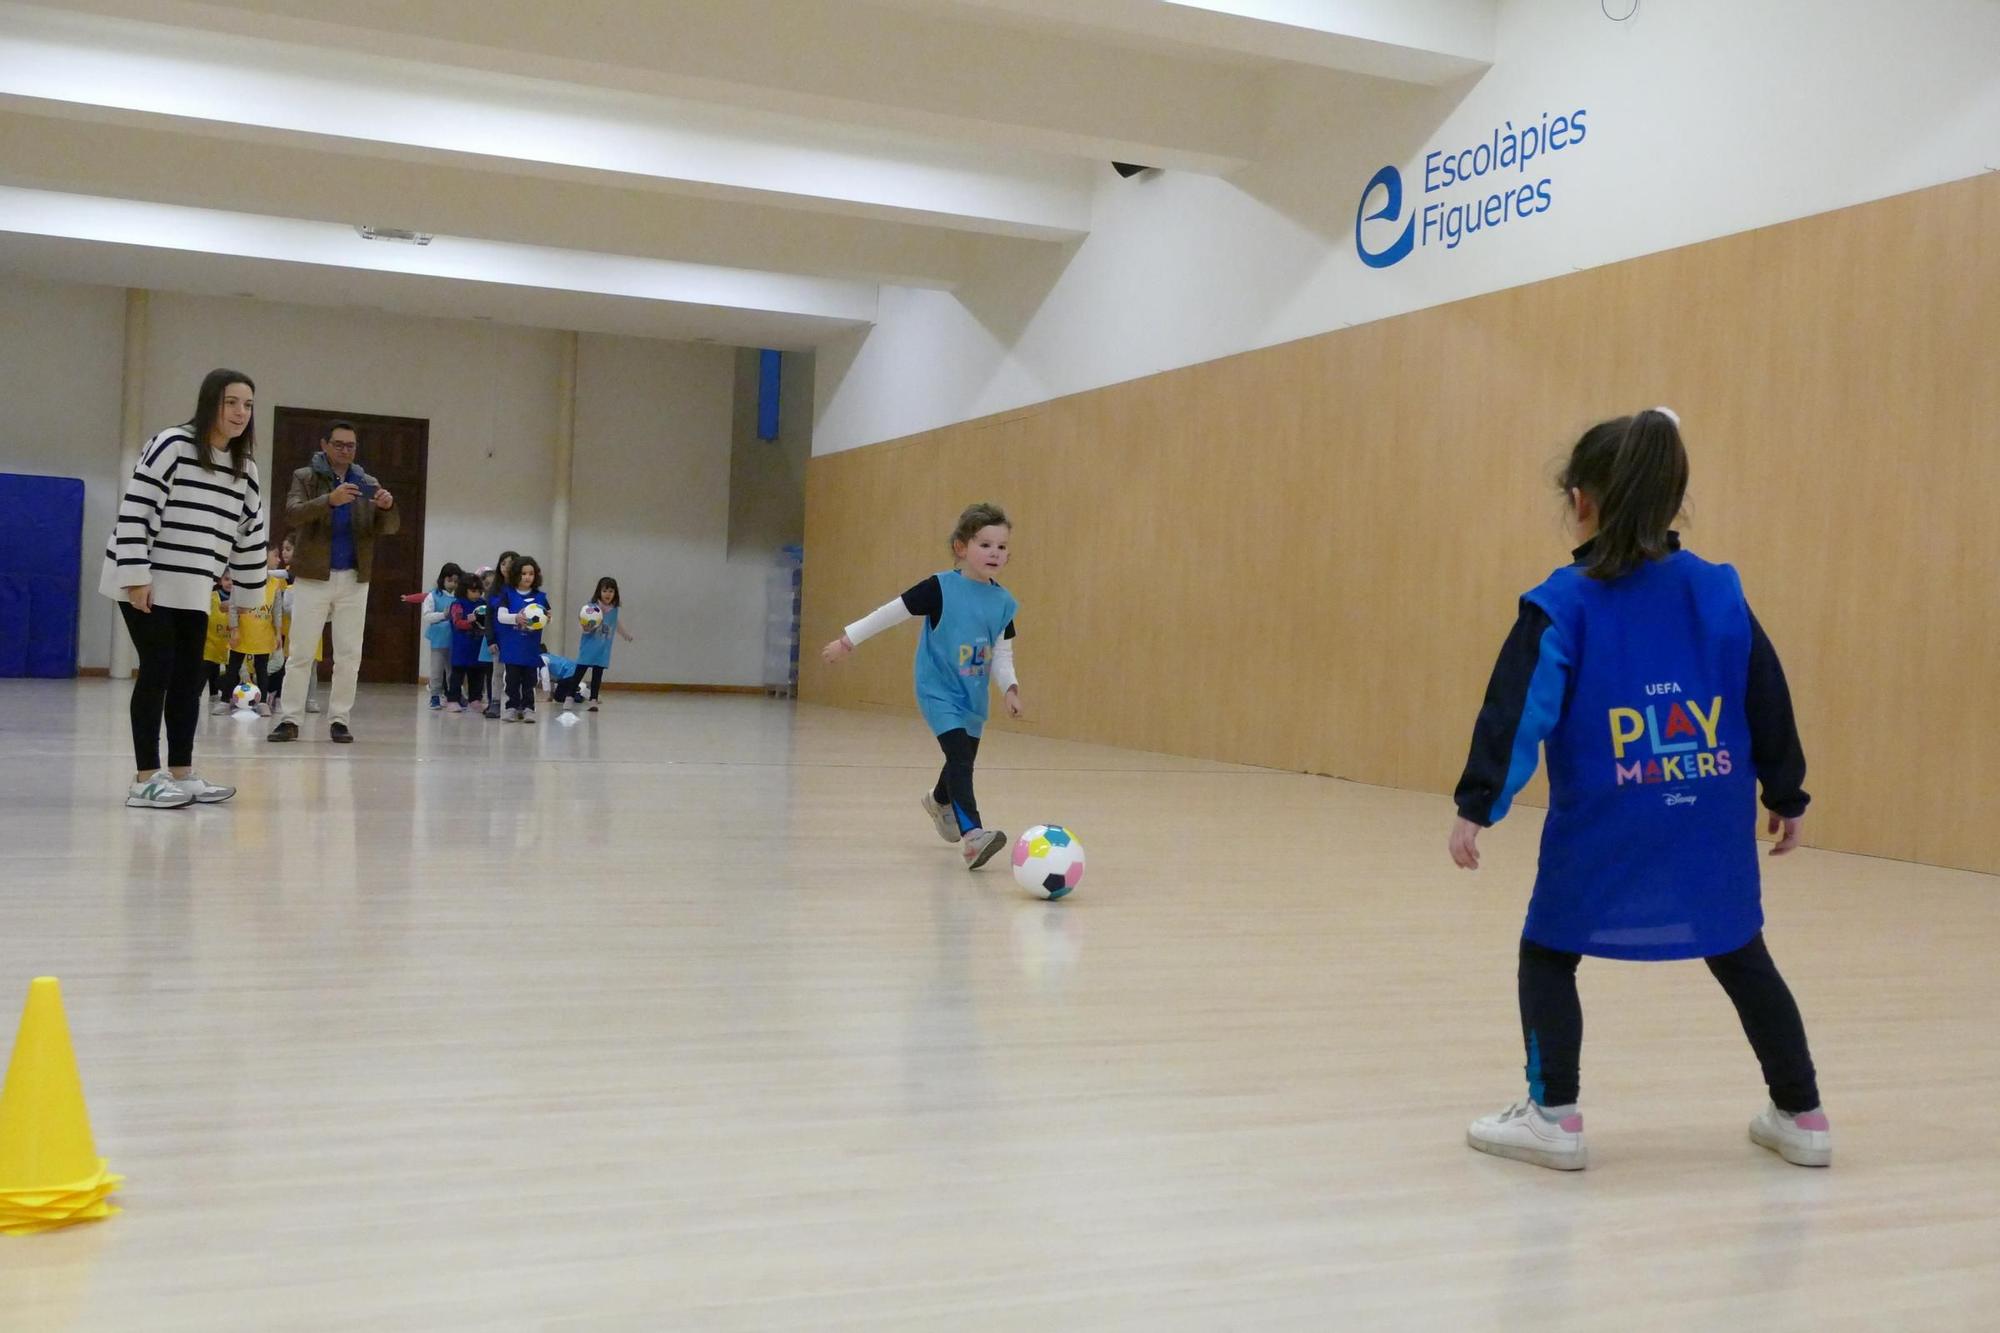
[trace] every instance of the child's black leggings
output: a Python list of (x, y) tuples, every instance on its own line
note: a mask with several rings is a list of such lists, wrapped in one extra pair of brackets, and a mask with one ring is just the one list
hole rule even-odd
[(247, 656), (252, 665), (253, 678), (262, 696), (270, 695), (269, 654), (248, 655), (232, 650), (226, 669), (227, 688), (233, 690), (235, 683), (240, 680), (242, 667)]
[[(1759, 933), (1740, 949), (1703, 960), (1734, 1004), (1745, 1032), (1758, 1059), (1772, 1099), (1779, 1110), (1794, 1114), (1818, 1108), (1820, 1101), (1802, 1018), (1794, 999)], [(1530, 1095), (1541, 1106), (1565, 1106), (1578, 1100), (1582, 1014), (1575, 978), (1581, 955), (1550, 949), (1523, 938), (1520, 945), (1518, 985)]]
[(523, 665), (505, 664), (505, 678), (506, 706), (510, 709), (520, 712), (533, 711), (535, 704), (537, 676), (536, 667)]
[(973, 788), (973, 775), (979, 740), (963, 729), (955, 729), (937, 736), (945, 757), (945, 763), (932, 797), (939, 804), (954, 809), (961, 835), (982, 827)]

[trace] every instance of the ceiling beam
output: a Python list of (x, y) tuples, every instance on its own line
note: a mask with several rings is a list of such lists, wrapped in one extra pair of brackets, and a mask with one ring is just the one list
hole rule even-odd
[(0, 94), (88, 114), (119, 113), (227, 135), (247, 131), (322, 147), (424, 161), (477, 163), (518, 174), (619, 181), (677, 193), (1043, 240), (1074, 240), (1088, 227), (1089, 196), (1083, 163), (1015, 150), (865, 141), (839, 129), (791, 118), (532, 79), (10, 4), (0, 4)]

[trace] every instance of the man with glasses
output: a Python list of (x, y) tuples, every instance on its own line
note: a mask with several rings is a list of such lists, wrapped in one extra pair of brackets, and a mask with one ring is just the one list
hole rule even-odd
[[(332, 619), (334, 668), (329, 711), (329, 737), (335, 744), (352, 742), (351, 715), (356, 695), (374, 540), (397, 531), (401, 523), (392, 495), (354, 463), (359, 435), (351, 422), (335, 421), (327, 429), (311, 464), (294, 472), (287, 501), (288, 528), (294, 544), (291, 655), (303, 659), (309, 673), (325, 624)], [(286, 691), (280, 720), (267, 739), (273, 743), (299, 739), (299, 712), (306, 690)]]

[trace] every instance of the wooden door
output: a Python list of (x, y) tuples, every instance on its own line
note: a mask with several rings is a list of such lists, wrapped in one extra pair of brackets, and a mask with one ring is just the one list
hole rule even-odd
[[(423, 570), (428, 421), (347, 411), (278, 407), (275, 411), (271, 493), (271, 540), (275, 546), (286, 532), (285, 502), (293, 472), (310, 464), (331, 421), (351, 421), (360, 439), (355, 462), (392, 493), (402, 520), (399, 532), (375, 540), (360, 681), (406, 683), (423, 677), (428, 667), (423, 656), (420, 609), (401, 602), (402, 594), (430, 588), (435, 574)], [(331, 678), (331, 653), (322, 652), (320, 679)]]

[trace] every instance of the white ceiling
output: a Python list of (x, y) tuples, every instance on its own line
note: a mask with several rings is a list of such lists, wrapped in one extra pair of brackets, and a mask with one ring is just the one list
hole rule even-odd
[[(1081, 238), (1112, 159), (1225, 176), (1260, 156), (1274, 79), (1441, 84), (1490, 61), (1495, 0), (574, 0), (342, 0), (81, 0), (45, 5), (0, 0), (0, 269), (64, 279), (498, 319), (526, 324), (799, 348), (871, 321), (879, 283), (949, 288), (978, 266), (1022, 260)], [(355, 223), (435, 232), (427, 248), (361, 240)]]

